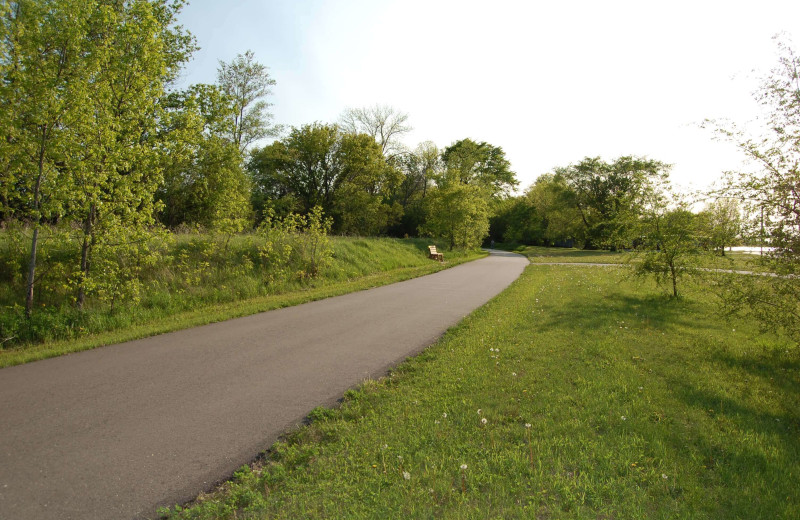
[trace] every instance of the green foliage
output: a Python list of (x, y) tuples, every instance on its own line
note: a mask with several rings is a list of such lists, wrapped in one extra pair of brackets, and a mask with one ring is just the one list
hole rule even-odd
[(276, 207), (283, 212), (297, 206), (304, 213), (319, 205), (327, 215), (333, 215), (333, 230), (339, 233), (361, 235), (381, 235), (399, 217), (402, 208), (390, 199), (401, 180), (399, 171), (387, 163), (379, 146), (371, 136), (364, 134), (342, 134), (336, 126), (314, 124), (292, 129), (287, 137), (253, 153), (248, 165), (256, 192), (254, 198), (261, 207), (256, 209), (262, 215)]
[[(154, 190), (161, 180), (162, 149), (158, 146), (156, 124), (160, 116), (159, 99), (193, 49), (192, 39), (173, 24), (182, 3), (163, 0), (140, 0), (118, 4), (99, 1), (50, 0), (45, 2), (15, 1), (7, 22), (8, 37), (3, 62), (10, 65), (4, 72), (2, 87), (2, 117), (15, 121), (3, 140), (8, 147), (6, 176), (12, 191), (3, 190), (4, 211), (32, 224), (25, 294), (27, 315), (32, 314), (37, 276), (39, 237), (42, 223), (60, 221), (75, 226), (81, 255), (70, 269), (69, 281), (75, 288), (77, 306), (82, 307), (88, 294), (112, 274), (92, 271), (93, 262), (103, 263), (103, 248), (116, 247), (115, 256), (123, 250), (114, 242), (120, 235), (135, 241), (154, 223)], [(116, 292), (125, 283), (135, 293), (130, 281), (121, 280), (105, 292)]]
[(420, 144), (411, 152), (403, 154), (395, 161), (401, 172), (403, 178), (392, 195), (392, 201), (402, 207), (402, 212), (398, 224), (391, 228), (391, 233), (397, 236), (416, 235), (418, 228), (424, 223), (424, 200), (435, 179), (441, 176), (443, 168), (439, 151), (435, 144), (429, 140)]
[(314, 206), (321, 206), (326, 214), (331, 213), (335, 183), (340, 171), (340, 165), (337, 160), (336, 153), (340, 139), (340, 134), (337, 127), (315, 123), (292, 129), (287, 137), (252, 153), (250, 162), (251, 174), (256, 189), (275, 198), (291, 195), (297, 200), (302, 212), (310, 211)]
[[(96, 295), (99, 302), (108, 305), (109, 313), (114, 313), (116, 304), (136, 305), (140, 302), (144, 287), (143, 276), (162, 260), (162, 256), (168, 236), (162, 233), (143, 233), (120, 228), (112, 238), (105, 236), (96, 242), (91, 276), (82, 278), (83, 288), (88, 296)], [(70, 280), (72, 284), (81, 279), (79, 273), (75, 273)]]
[(526, 197), (542, 216), (543, 240), (549, 244), (572, 242), (583, 245), (585, 238), (585, 231), (583, 227), (579, 209), (577, 208), (575, 192), (568, 185), (565, 179), (559, 175), (544, 175), (539, 177), (526, 193)]
[(627, 239), (640, 211), (646, 197), (655, 184), (666, 179), (669, 166), (658, 161), (630, 156), (623, 156), (608, 164), (599, 158), (586, 158), (578, 164), (556, 169), (556, 174), (562, 177), (574, 194), (574, 201), (583, 222), (586, 246), (590, 248), (600, 247), (614, 249), (628, 246)]
[(488, 235), (490, 228), (489, 218), (493, 209), (491, 205), (501, 204), (502, 196), (518, 184), (502, 149), (484, 142), (476, 143), (468, 138), (455, 143), (443, 151), (441, 156), (445, 171), (434, 177), (437, 188), (428, 192), (424, 202), (426, 220), (418, 227), (421, 233), (443, 238), (447, 241), (450, 251), (454, 248), (474, 248), (479, 246)]
[(119, 6), (97, 5), (95, 11), (98, 24), (91, 29), (99, 36), (91, 41), (95, 58), (88, 107), (83, 108), (91, 116), (74, 129), (82, 146), (81, 164), (71, 172), (75, 189), (71, 194), (71, 213), (81, 225), (83, 235), (80, 266), (74, 279), (77, 290), (77, 305), (81, 307), (96, 281), (91, 278), (107, 274), (92, 271), (95, 251), (116, 241), (116, 236), (122, 234), (131, 240), (144, 240), (150, 227), (155, 223), (154, 214), (157, 208), (154, 197), (155, 190), (162, 181), (161, 151), (156, 145), (157, 123), (161, 108), (159, 101), (164, 94), (166, 84), (173, 78), (186, 56), (185, 49), (170, 46), (175, 34), (170, 27), (177, 15), (177, 5), (167, 10), (158, 2), (139, 1)]
[(450, 250), (455, 248), (468, 249), (479, 247), (489, 231), (489, 195), (481, 186), (457, 183), (452, 183), (431, 191), (426, 198), (427, 218), (425, 225), (421, 228), (420, 232), (444, 239)]
[(155, 196), (164, 206), (159, 215), (161, 222), (172, 228), (182, 225), (199, 226), (228, 235), (243, 231), (251, 219), (249, 206), (250, 184), (242, 165), (242, 156), (236, 144), (223, 136), (230, 131), (234, 106), (219, 88), (211, 85), (195, 85), (185, 91), (172, 93), (163, 101), (167, 111), (161, 122), (161, 137), (170, 152), (165, 156), (164, 179)]
[(643, 212), (639, 219), (635, 228), (633, 241), (636, 245), (637, 255), (633, 256), (635, 273), (639, 275), (653, 275), (658, 285), (671, 284), (672, 296), (678, 297), (678, 280), (687, 274), (691, 273), (696, 265), (699, 252), (697, 233), (696, 216), (688, 210), (687, 205), (675, 197), (663, 192), (652, 192), (643, 206)]
[(561, 175), (546, 174), (539, 177), (523, 196), (506, 200), (496, 208), (492, 221), (494, 228), (491, 234), (508, 242), (543, 245), (560, 244), (584, 244), (584, 231), (579, 211), (575, 203), (575, 195)]
[(725, 248), (737, 244), (741, 237), (744, 225), (739, 202), (732, 198), (720, 198), (707, 204), (705, 208), (697, 216), (701, 243), (704, 248), (715, 251), (721, 256), (725, 256)]
[(519, 184), (502, 148), (485, 142), (476, 143), (470, 139), (463, 139), (452, 144), (442, 152), (442, 160), (446, 168), (445, 175), (449, 182), (459, 182), (463, 184), (472, 184), (482, 187), (494, 198), (507, 193)]
[(342, 169), (336, 179), (333, 205), (337, 232), (344, 234), (374, 236), (382, 234), (402, 214), (402, 208), (399, 204), (390, 202), (390, 197), (400, 182), (400, 172), (386, 162), (379, 146), (371, 137), (365, 134), (348, 134), (341, 137), (336, 157)]
[[(729, 315), (738, 314), (752, 316), (760, 322), (763, 331), (781, 330), (792, 336), (797, 343), (800, 339), (800, 285), (795, 278), (785, 275), (773, 276), (769, 274), (748, 276), (738, 276), (727, 273), (717, 273), (712, 277), (712, 282), (723, 303), (723, 311)], [(773, 269), (772, 265), (767, 264), (767, 269)]]
[(255, 61), (253, 52), (248, 50), (244, 55), (240, 54), (229, 63), (219, 62), (217, 77), (219, 86), (233, 105), (229, 115), (230, 123), (228, 130), (224, 135), (228, 140), (236, 145), (240, 153), (244, 153), (248, 146), (259, 139), (277, 136), (281, 129), (272, 123), (273, 116), (268, 110), (271, 105), (263, 99), (271, 93), (270, 87), (277, 83), (268, 74), (267, 67)]
[(541, 243), (541, 219), (536, 210), (525, 197), (509, 197), (495, 203), (490, 222), (489, 234), (492, 240), (526, 244)]
[(325, 218), (320, 207), (315, 207), (306, 215), (290, 214), (282, 218), (267, 217), (259, 228), (259, 234), (265, 239), (258, 252), (269, 283), (289, 277), (301, 280), (315, 277), (330, 264), (333, 251), (328, 233), (332, 223), (331, 219)]

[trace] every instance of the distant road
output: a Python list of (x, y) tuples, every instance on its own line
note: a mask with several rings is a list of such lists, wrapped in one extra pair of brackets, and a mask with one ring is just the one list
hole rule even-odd
[(523, 256), (493, 251), (490, 257), (408, 281), (297, 306), (0, 370), (0, 520), (154, 518), (157, 507), (186, 502), (250, 461), (286, 431), (297, 426), (313, 407), (332, 404), (350, 387), (385, 374), (387, 369), (434, 342), (446, 330), (516, 280), (528, 262)]

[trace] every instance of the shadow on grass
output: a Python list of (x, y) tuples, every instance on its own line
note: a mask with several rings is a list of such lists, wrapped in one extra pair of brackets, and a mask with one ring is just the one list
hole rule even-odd
[[(781, 407), (778, 412), (774, 407), (759, 406), (758, 402), (734, 398), (708, 388), (701, 388), (688, 382), (674, 382), (670, 388), (671, 394), (694, 412), (695, 429), (670, 436), (674, 451), (680, 453), (690, 446), (710, 476), (720, 479), (718, 485), (723, 488), (742, 488), (742, 494), (723, 494), (729, 501), (720, 511), (727, 507), (730, 511), (753, 509), (750, 501), (755, 494), (759, 494), (759, 502), (775, 508), (791, 496), (798, 498), (796, 484), (787, 479), (787, 471), (800, 465), (800, 421), (797, 414), (797, 385), (775, 384), (773, 392), (788, 391), (785, 402), (794, 402), (796, 407)], [(703, 414), (709, 419), (700, 419)]]
[[(797, 435), (800, 428), (800, 423), (797, 416), (790, 411), (785, 409), (780, 413), (768, 411), (747, 404), (742, 400), (735, 399), (707, 389), (701, 389), (686, 382), (673, 382), (671, 389), (673, 394), (688, 405), (709, 415), (717, 417), (725, 417), (735, 422), (738, 427), (762, 433), (767, 433), (780, 437), (784, 441), (794, 445), (793, 451), (800, 449)], [(798, 393), (795, 386), (790, 392), (796, 397)]]
[(794, 395), (796, 404), (800, 405), (800, 379), (798, 375), (800, 371), (800, 359), (789, 359), (780, 351), (775, 350), (767, 352), (753, 352), (738, 356), (725, 352), (717, 352), (714, 356), (714, 360), (732, 368), (747, 372), (752, 377), (757, 378), (763, 383), (771, 386), (785, 396)]
[(666, 331), (675, 328), (690, 326), (694, 321), (691, 317), (693, 303), (682, 300), (677, 300), (659, 295), (636, 296), (617, 294), (608, 294), (601, 300), (588, 298), (584, 300), (577, 299), (564, 308), (548, 311), (539, 323), (541, 328), (563, 329), (565, 322), (582, 331), (589, 331), (607, 328), (619, 321), (633, 325), (637, 324)]

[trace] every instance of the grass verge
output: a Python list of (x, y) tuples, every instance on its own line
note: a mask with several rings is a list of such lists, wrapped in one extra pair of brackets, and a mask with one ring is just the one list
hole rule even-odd
[(340, 408), (313, 410), (311, 424), (288, 435), (251, 467), (245, 467), (213, 494), (203, 495), (191, 507), (163, 513), (174, 518), (605, 518), (626, 519), (797, 518), (800, 505), (800, 351), (784, 339), (759, 332), (754, 322), (721, 320), (713, 311), (713, 297), (702, 286), (688, 287), (683, 299), (669, 299), (650, 282), (630, 279), (626, 270), (531, 265), (511, 287), (447, 333), (442, 340), (379, 381), (370, 381), (347, 393)]
[(238, 299), (228, 296), (220, 296), (223, 302), (198, 304), (193, 309), (155, 309), (152, 313), (143, 315), (139, 320), (114, 329), (71, 339), (22, 344), (12, 348), (0, 349), (0, 368), (85, 350), (244, 316), (389, 284), (428, 274), (486, 256), (482, 251), (453, 251), (446, 254), (447, 261), (442, 264), (428, 259), (417, 250), (423, 241), (406, 241), (391, 239), (352, 239), (339, 237), (335, 242), (337, 254), (331, 267), (322, 278), (313, 280), (304, 286), (278, 293)]
[[(509, 245), (503, 248), (528, 256), (532, 263), (586, 263), (619, 264), (635, 263), (638, 259), (635, 253), (620, 251), (586, 250), (571, 248), (513, 245)], [(708, 269), (737, 270), (744, 271), (763, 272), (767, 271), (759, 255), (736, 252), (729, 252), (722, 256), (706, 252), (698, 255), (694, 258), (696, 267)], [(502, 244), (497, 247), (505, 246)]]

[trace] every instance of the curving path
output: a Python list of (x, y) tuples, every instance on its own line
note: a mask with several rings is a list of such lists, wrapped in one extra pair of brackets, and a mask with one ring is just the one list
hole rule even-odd
[(121, 519), (154, 517), (157, 507), (190, 501), (271, 445), (281, 433), (298, 425), (314, 406), (332, 404), (349, 388), (368, 378), (383, 376), (387, 369), (434, 342), (444, 331), (497, 294), (518, 277), (528, 262), (523, 256), (493, 250), (490, 257), (405, 282), (210, 325), (0, 370), (0, 519)]

